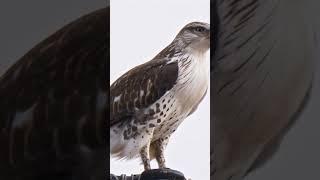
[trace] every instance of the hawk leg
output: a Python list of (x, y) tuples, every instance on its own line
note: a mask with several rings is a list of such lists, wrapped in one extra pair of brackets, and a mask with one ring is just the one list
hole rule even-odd
[(150, 162), (150, 157), (149, 153), (150, 143), (148, 143), (148, 144), (141, 148), (140, 153), (141, 159), (144, 166), (144, 170), (147, 171), (145, 170), (149, 170), (151, 169)]
[(162, 138), (157, 140), (153, 142), (152, 142), (151, 146), (151, 150), (152, 154), (156, 159), (158, 163), (159, 168), (166, 168), (164, 155), (164, 151), (167, 144), (168, 140), (169, 137), (165, 137), (167, 138)]

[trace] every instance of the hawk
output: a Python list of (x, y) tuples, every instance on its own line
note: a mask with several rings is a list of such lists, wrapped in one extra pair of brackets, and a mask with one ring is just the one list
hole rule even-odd
[(145, 170), (151, 169), (149, 160), (156, 159), (160, 168), (166, 168), (164, 155), (164, 151), (171, 135), (178, 127), (180, 123), (196, 110), (198, 105), (205, 95), (208, 87), (209, 77), (209, 65), (205, 57), (210, 47), (210, 25), (202, 22), (193, 22), (186, 25), (178, 34), (170, 44), (151, 60), (132, 69), (123, 75), (112, 84), (110, 88), (110, 149), (111, 155), (121, 158), (131, 159), (140, 156)]

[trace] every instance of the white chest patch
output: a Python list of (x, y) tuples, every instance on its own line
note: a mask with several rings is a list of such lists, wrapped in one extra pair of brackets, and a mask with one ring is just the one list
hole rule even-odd
[(205, 58), (205, 56), (200, 56), (186, 55), (179, 58), (179, 72), (178, 79), (177, 83), (173, 89), (162, 98), (158, 101), (162, 103), (162, 99), (172, 99), (173, 104), (169, 104), (171, 108), (170, 108), (166, 118), (162, 121), (161, 125), (155, 128), (153, 139), (155, 140), (164, 136), (168, 136), (174, 132), (185, 118), (196, 108), (205, 94), (208, 87), (209, 79), (209, 64)]
[[(198, 105), (202, 98), (205, 94), (208, 87), (209, 81), (209, 64), (204, 55), (190, 55), (188, 60), (182, 61), (184, 60), (179, 61), (179, 76), (177, 85), (176, 89), (177, 89), (176, 93), (176, 98), (183, 111), (188, 114), (194, 107)], [(190, 62), (190, 65), (186, 64)]]

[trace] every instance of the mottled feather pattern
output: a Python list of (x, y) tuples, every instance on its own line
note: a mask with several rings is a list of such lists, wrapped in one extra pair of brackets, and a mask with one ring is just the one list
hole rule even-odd
[[(111, 128), (111, 147), (115, 146), (113, 154), (114, 153), (121, 150), (124, 145), (114, 145), (114, 136), (120, 136), (115, 139), (122, 138), (122, 136), (112, 134), (124, 134), (124, 139), (136, 138), (138, 129), (143, 128), (146, 134), (142, 139), (148, 140), (147, 135), (152, 136), (152, 132), (148, 130), (144, 127), (148, 121), (150, 123), (156, 121), (156, 116), (159, 112), (159, 107), (149, 107), (153, 104), (168, 92), (176, 83), (178, 75), (178, 63), (174, 62), (167, 64), (167, 60), (155, 59), (134, 68), (122, 76), (110, 86), (110, 127), (114, 126), (123, 127), (124, 132), (119, 132), (115, 128)], [(128, 152), (122, 152), (122, 154), (118, 154), (119, 157), (127, 157), (125, 156), (133, 157), (139, 153), (128, 150)], [(133, 145), (127, 144), (127, 146), (137, 146)], [(146, 73), (141, 74), (141, 70)], [(140, 123), (141, 127), (137, 127)]]
[[(176, 81), (178, 74), (178, 64), (175, 62), (168, 64), (164, 61), (158, 60), (156, 59), (136, 67), (128, 72), (122, 76), (115, 82), (111, 85), (110, 90), (110, 127), (117, 123), (124, 121), (131, 118), (135, 112), (148, 107), (165, 94), (169, 90), (173, 87)], [(139, 73), (142, 71), (146, 73), (143, 74)]]
[[(139, 153), (138, 151), (147, 140), (151, 138), (151, 143), (159, 139), (167, 143), (169, 137), (177, 128), (183, 120), (195, 110), (197, 106), (205, 95), (209, 79), (209, 67), (206, 62), (205, 56), (194, 56), (194, 54), (185, 54), (177, 53), (168, 61), (160, 61), (155, 59), (134, 68), (125, 74), (112, 84), (111, 89), (111, 123), (113, 126), (111, 129), (111, 153), (121, 158), (131, 158), (136, 157)], [(125, 98), (126, 89), (133, 93), (132, 99)], [(125, 90), (115, 88), (121, 84)], [(154, 97), (149, 101), (145, 101), (149, 96)], [(125, 102), (129, 102), (131, 106), (126, 106)], [(135, 78), (135, 71), (139, 71)], [(152, 66), (157, 62), (158, 66)], [(135, 84), (130, 82), (140, 82), (132, 86)], [(148, 79), (145, 77), (152, 74)], [(146, 72), (141, 75), (141, 71)], [(137, 81), (136, 78), (143, 79)], [(156, 88), (150, 88), (151, 85)], [(152, 96), (154, 94), (158, 96)], [(122, 107), (122, 110), (118, 110)]]
[(136, 67), (127, 72), (111, 85), (110, 102), (111, 111), (110, 115), (110, 154), (115, 157), (129, 159), (140, 156), (145, 170), (151, 169), (150, 162), (154, 157), (157, 160), (159, 168), (166, 168), (165, 162), (164, 151), (172, 133), (174, 133), (182, 121), (195, 110), (205, 94), (208, 85), (209, 77), (209, 66), (206, 62), (205, 58), (205, 54), (209, 48), (210, 29), (210, 25), (206, 23), (196, 22), (186, 24), (171, 43), (150, 61)]

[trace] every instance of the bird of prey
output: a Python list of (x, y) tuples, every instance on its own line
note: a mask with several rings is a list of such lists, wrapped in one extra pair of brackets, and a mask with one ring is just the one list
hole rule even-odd
[(111, 154), (117, 157), (130, 159), (140, 155), (145, 171), (150, 169), (150, 160), (156, 158), (160, 169), (165, 168), (164, 150), (168, 142), (171, 135), (185, 118), (195, 111), (198, 105), (206, 94), (209, 78), (209, 65), (205, 58), (206, 53), (210, 46), (210, 28), (209, 24), (201, 22), (193, 22), (186, 25), (178, 34), (170, 44), (151, 60), (132, 69), (123, 75), (112, 84), (110, 88), (110, 148)]
[(105, 8), (86, 15), (67, 25), (36, 46), (13, 65), (0, 79), (0, 179), (12, 180), (61, 179), (78, 179), (105, 179), (106, 161), (105, 163), (106, 132), (107, 106), (108, 96), (106, 75), (107, 65), (109, 25), (108, 21), (109, 15), (109, 9)]

